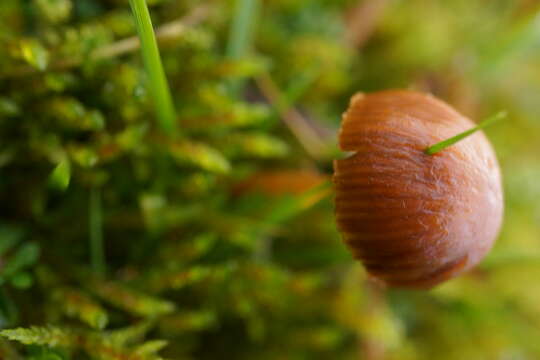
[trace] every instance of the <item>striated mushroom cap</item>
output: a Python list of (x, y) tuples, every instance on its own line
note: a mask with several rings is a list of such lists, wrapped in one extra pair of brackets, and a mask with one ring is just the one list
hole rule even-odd
[(337, 225), (353, 255), (363, 263), (368, 273), (389, 286), (412, 288), (428, 288), (454, 277), (476, 265), (492, 247), (501, 226), (503, 211), (503, 199), (499, 166), (492, 147), (481, 131), (434, 155), (425, 155), (424, 150), (430, 146), (471, 128), (474, 124), (445, 103), (432, 96), (413, 91), (391, 90), (366, 95), (358, 94), (354, 96), (342, 122), (339, 138), (341, 150), (354, 153), (348, 158), (334, 161), (335, 200)]

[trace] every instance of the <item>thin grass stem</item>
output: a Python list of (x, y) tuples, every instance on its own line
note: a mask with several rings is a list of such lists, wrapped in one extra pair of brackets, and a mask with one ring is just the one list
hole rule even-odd
[(152, 98), (154, 102), (156, 113), (161, 130), (168, 134), (174, 135), (177, 131), (176, 118), (176, 114), (169, 87), (165, 75), (149, 11), (145, 0), (129, 0), (134, 18), (141, 45), (143, 61), (149, 78), (149, 84)]
[(490, 117), (489, 117), (481, 122), (476, 126), (471, 129), (461, 133), (455, 136), (440, 142), (427, 148), (424, 152), (429, 155), (433, 155), (460, 141), (476, 132), (489, 126), (500, 120), (501, 120), (507, 117), (507, 111), (502, 111)]
[[(259, 5), (259, 0), (236, 0), (236, 4), (234, 16), (230, 29), (227, 47), (227, 58), (233, 60), (237, 60), (245, 56), (250, 51), (254, 36), (254, 26), (257, 16)], [(241, 80), (236, 80), (230, 83), (231, 89), (236, 95), (242, 91), (245, 82)]]

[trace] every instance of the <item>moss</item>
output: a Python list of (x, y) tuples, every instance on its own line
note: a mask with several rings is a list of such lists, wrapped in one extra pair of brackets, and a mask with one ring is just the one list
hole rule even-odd
[[(535, 96), (540, 86), (537, 6), (526, 0), (481, 3), (462, 0), (379, 0), (384, 7), (377, 13), (365, 12), (370, 1), (287, 0), (258, 2), (250, 14), (253, 25), (238, 28), (253, 33), (237, 35), (234, 57), (226, 54), (237, 1), (148, 1), (177, 115), (178, 139), (160, 129), (150, 85), (139, 51), (136, 30), (126, 1), (95, 0), (1, 0), (0, 5), (0, 327), (4, 336), (35, 347), (0, 340), (0, 357), (40, 359), (208, 359), (389, 359), (540, 358), (540, 313), (535, 299), (540, 290), (536, 276), (540, 255), (539, 194), (540, 106)], [(360, 266), (352, 261), (335, 230), (332, 201), (326, 189), (299, 183), (294, 173), (312, 172), (324, 179), (330, 175), (337, 128), (349, 98), (356, 92), (395, 87), (410, 87), (434, 93), (476, 120), (506, 108), (510, 118), (486, 130), (499, 154), (505, 178), (508, 216), (500, 240), (485, 264), (469, 274), (424, 294), (373, 289)], [(295, 191), (236, 191), (245, 181), (265, 184), (269, 172), (291, 180)], [(373, 24), (360, 48), (347, 41), (351, 20)], [(92, 266), (90, 240), (103, 238), (104, 274)]]

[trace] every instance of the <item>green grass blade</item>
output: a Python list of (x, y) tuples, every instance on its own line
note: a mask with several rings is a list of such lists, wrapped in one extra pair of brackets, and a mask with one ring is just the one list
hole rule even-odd
[(129, 0), (141, 43), (142, 55), (146, 70), (149, 77), (151, 94), (153, 98), (160, 127), (166, 134), (173, 134), (177, 132), (176, 119), (176, 114), (170, 91), (163, 68), (156, 39), (152, 25), (149, 11), (145, 0)]
[[(237, 0), (233, 22), (230, 28), (227, 50), (227, 58), (234, 60), (238, 60), (247, 54), (250, 49), (253, 40), (254, 26), (257, 16), (256, 16), (259, 6), (259, 0)], [(243, 85), (243, 81), (234, 81), (231, 85), (232, 90), (235, 94), (241, 92)]]
[(458, 142), (476, 132), (487, 127), (500, 120), (504, 119), (507, 115), (507, 111), (502, 111), (484, 120), (476, 126), (471, 129), (461, 133), (455, 136), (431, 146), (426, 149), (425, 153), (429, 155), (433, 155)]

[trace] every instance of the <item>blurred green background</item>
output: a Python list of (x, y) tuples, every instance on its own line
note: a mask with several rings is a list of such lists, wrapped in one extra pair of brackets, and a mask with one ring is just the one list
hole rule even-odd
[[(0, 5), (0, 291), (0, 358), (11, 359), (400, 359), (540, 359), (540, 8), (537, 0), (148, 0), (177, 114), (178, 134), (162, 130), (155, 116), (128, 0), (1, 0)], [(506, 205), (504, 228), (494, 249), (478, 268), (433, 290), (421, 292), (379, 289), (369, 282), (360, 264), (353, 261), (335, 229), (331, 190), (325, 185), (330, 177), (341, 115), (354, 92), (406, 87), (433, 93), (476, 121), (500, 110), (507, 110), (510, 118), (486, 130), (498, 154), (504, 178)]]

